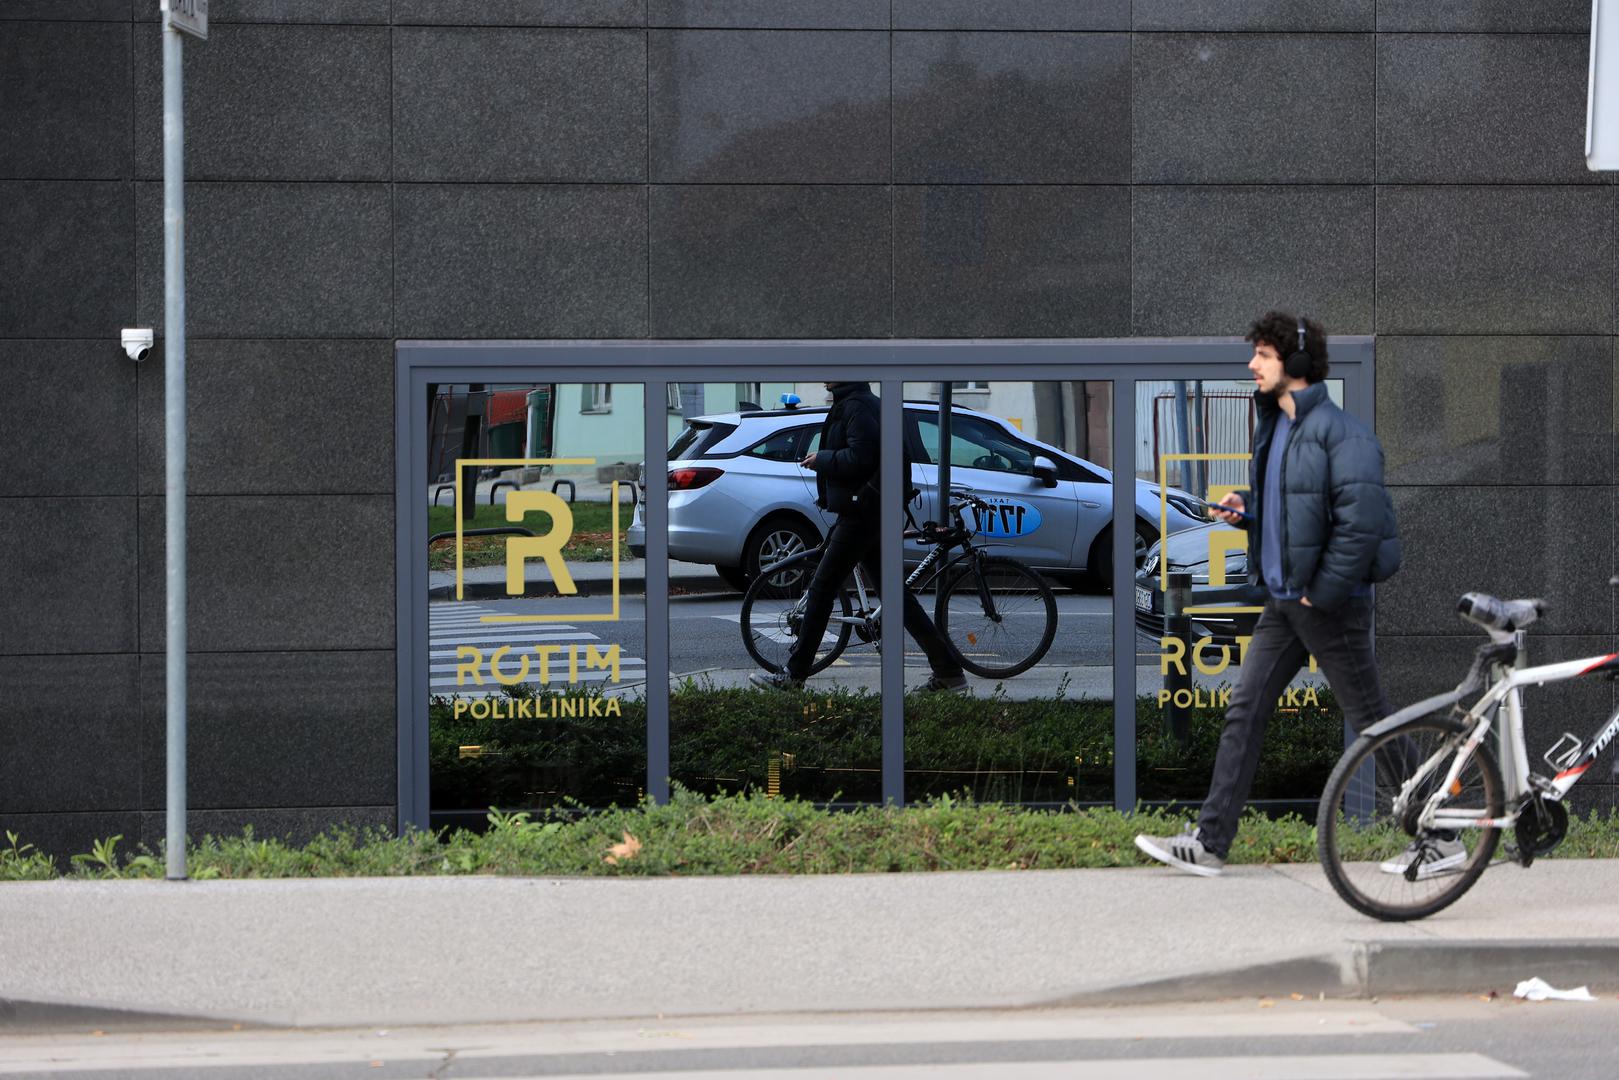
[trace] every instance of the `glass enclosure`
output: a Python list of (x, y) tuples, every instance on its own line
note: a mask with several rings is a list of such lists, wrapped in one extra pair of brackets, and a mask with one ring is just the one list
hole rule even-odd
[[(510, 345), (524, 359), (499, 383), (501, 345), (476, 347), (450, 365), (421, 360), (458, 346), (401, 345), (416, 408), (399, 410), (401, 445), (412, 446), (408, 497), (427, 513), (399, 527), (417, 556), (401, 561), (401, 819), (431, 826), (482, 824), (489, 811), (578, 811), (691, 792), (753, 792), (841, 806), (952, 796), (1038, 806), (1197, 803), (1205, 793), (1223, 715), (1263, 594), (1250, 578), (1244, 533), (1209, 521), (1203, 504), (1246, 484), (1256, 416), (1243, 343), (1144, 343), (1053, 346), (922, 344), (873, 350), (864, 408), (880, 419), (860, 453), (869, 483), (853, 506), (828, 483), (851, 460), (848, 434), (828, 425), (835, 385), (861, 375), (841, 345), (688, 344), (681, 364), (644, 345)], [(1253, 794), (1261, 808), (1310, 812), (1343, 743), (1342, 716), (1320, 673), (1307, 667), (1278, 701)], [(1333, 400), (1364, 412), (1369, 341), (1334, 344)], [(901, 649), (883, 655), (882, 543), (898, 544), (906, 611), (888, 627)], [(1127, 535), (1133, 571), (1115, 591), (1115, 534)]]

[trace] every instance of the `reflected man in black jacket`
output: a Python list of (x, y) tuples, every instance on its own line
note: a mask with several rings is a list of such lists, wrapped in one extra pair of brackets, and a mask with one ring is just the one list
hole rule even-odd
[[(777, 688), (802, 687), (822, 642), (838, 592), (858, 562), (863, 567), (873, 589), (880, 588), (880, 401), (865, 382), (826, 383), (833, 399), (821, 431), (819, 447), (799, 464), (815, 472), (818, 505), (837, 515), (809, 584), (799, 635), (783, 673), (753, 672), (749, 679), (756, 685)], [(960, 664), (914, 595), (904, 590), (904, 627), (925, 652), (933, 674), (920, 690), (962, 692), (968, 685)]]

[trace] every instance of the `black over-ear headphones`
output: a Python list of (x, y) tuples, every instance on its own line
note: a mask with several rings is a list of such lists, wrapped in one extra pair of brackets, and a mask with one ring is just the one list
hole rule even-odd
[(1302, 379), (1308, 378), (1309, 373), (1313, 360), (1312, 356), (1306, 351), (1305, 344), (1306, 327), (1302, 316), (1297, 319), (1298, 339), (1298, 345), (1297, 350), (1291, 353), (1284, 362), (1285, 373), (1291, 378)]

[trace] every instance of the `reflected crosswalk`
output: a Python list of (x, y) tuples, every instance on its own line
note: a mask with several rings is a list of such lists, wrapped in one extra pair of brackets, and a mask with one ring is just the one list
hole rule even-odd
[[(504, 613), (490, 607), (468, 603), (430, 605), (429, 664), (430, 693), (437, 696), (483, 697), (505, 693), (502, 686), (491, 682), (488, 672), (493, 655), (504, 647), (509, 649), (498, 661), (501, 673), (535, 689), (558, 690), (596, 686), (606, 683), (612, 671), (588, 666), (591, 646), (600, 657), (615, 643), (590, 630), (568, 623), (490, 623), (484, 617)], [(643, 682), (646, 677), (646, 660), (620, 651), (617, 686)], [(463, 671), (461, 647), (469, 645), (481, 650), (484, 659), (482, 686)], [(544, 664), (535, 652), (535, 646), (555, 646)], [(521, 664), (526, 655), (529, 671), (523, 676)], [(570, 646), (577, 647), (570, 664)]]

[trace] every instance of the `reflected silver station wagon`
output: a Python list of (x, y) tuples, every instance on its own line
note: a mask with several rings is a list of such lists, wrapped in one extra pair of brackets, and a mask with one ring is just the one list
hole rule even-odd
[[(827, 408), (789, 408), (693, 417), (668, 449), (669, 557), (674, 560), (710, 564), (731, 585), (741, 589), (763, 566), (823, 541), (835, 517), (815, 506), (815, 474), (797, 464), (817, 446)], [(1111, 560), (1111, 471), (1028, 437), (1001, 418), (957, 406), (952, 411), (952, 484), (968, 486), (997, 509), (978, 525), (982, 539), (1067, 584), (1104, 587)], [(937, 488), (938, 404), (908, 401), (904, 404), (905, 438), (913, 464), (913, 482), (922, 492), (912, 510), (918, 521), (942, 520)], [(1135, 479), (1135, 546), (1137, 566), (1159, 536), (1160, 490), (1156, 483)], [(1188, 493), (1166, 488), (1170, 533), (1207, 523)], [(639, 502), (626, 538), (633, 555), (645, 556), (644, 506)], [(927, 551), (919, 543), (906, 541), (906, 562), (919, 562)]]

